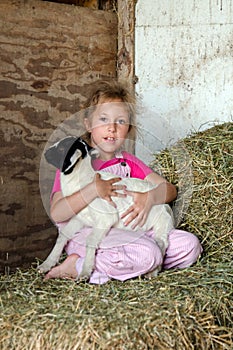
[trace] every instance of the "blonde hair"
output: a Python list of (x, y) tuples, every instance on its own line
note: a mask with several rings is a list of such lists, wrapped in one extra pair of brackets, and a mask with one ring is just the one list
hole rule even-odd
[[(91, 91), (89, 92), (89, 96), (83, 106), (83, 119), (90, 119), (95, 109), (98, 104), (103, 103), (109, 101), (119, 100), (124, 103), (128, 111), (129, 115), (129, 124), (128, 139), (134, 139), (136, 132), (136, 116), (135, 118), (136, 110), (136, 101), (135, 94), (130, 92), (128, 88), (122, 84), (114, 80), (105, 81), (101, 80), (94, 83), (91, 87)], [(88, 142), (90, 141), (90, 133), (87, 131), (82, 137)]]

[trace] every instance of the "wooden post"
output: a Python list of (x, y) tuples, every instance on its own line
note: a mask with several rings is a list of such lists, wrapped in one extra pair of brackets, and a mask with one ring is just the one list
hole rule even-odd
[[(118, 81), (122, 82), (127, 84), (130, 90), (135, 91), (135, 84), (137, 80), (135, 76), (135, 8), (136, 0), (118, 0), (118, 44), (117, 67), (117, 75)], [(131, 134), (130, 137), (126, 145), (126, 149), (130, 152), (135, 153), (135, 134)]]
[(133, 89), (136, 82), (134, 65), (135, 66), (135, 12), (135, 0), (118, 0), (118, 46), (117, 69), (117, 75), (119, 81), (126, 81), (129, 85)]

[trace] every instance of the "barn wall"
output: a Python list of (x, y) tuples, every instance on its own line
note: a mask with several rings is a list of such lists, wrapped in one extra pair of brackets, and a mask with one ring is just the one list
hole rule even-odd
[(47, 214), (40, 193), (40, 188), (49, 196), (51, 184), (42, 173), (40, 187), (39, 179), (42, 152), (53, 130), (65, 119), (69, 117), (79, 110), (80, 104), (84, 101), (87, 88), (92, 81), (97, 78), (116, 77), (117, 38), (117, 15), (111, 12), (92, 10), (85, 8), (32, 0), (18, 1), (0, 0), (0, 131), (1, 157), (0, 184), (1, 193), (0, 202), (0, 272), (6, 272), (20, 266), (27, 266), (37, 257), (43, 260), (53, 245), (56, 235), (56, 231)]
[(136, 8), (135, 43), (135, 68), (138, 79), (136, 90), (143, 100), (146, 112), (138, 118), (142, 126), (146, 149), (138, 144), (137, 155), (144, 158), (149, 151), (154, 152), (198, 129), (203, 130), (217, 123), (221, 123), (232, 120), (233, 114), (233, 28), (233, 11), (232, 0), (155, 0), (138, 0)]

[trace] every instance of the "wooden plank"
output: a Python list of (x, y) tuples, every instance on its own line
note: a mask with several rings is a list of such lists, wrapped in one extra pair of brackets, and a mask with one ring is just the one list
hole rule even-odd
[[(134, 91), (137, 80), (135, 76), (135, 42), (134, 38), (135, 32), (135, 8), (136, 0), (119, 0), (117, 5), (118, 9), (118, 44), (117, 67), (117, 76), (119, 81), (127, 84), (132, 91)], [(134, 153), (135, 151), (135, 143), (134, 143), (136, 136), (131, 133), (131, 140), (129, 140), (125, 143), (128, 151)]]
[[(113, 13), (105, 11), (96, 11), (85, 8), (33, 0), (21, 1), (0, 0), (0, 131), (1, 159), (0, 182), (1, 195), (0, 202), (0, 271), (26, 266), (37, 257), (41, 259), (45, 258), (51, 248), (56, 236), (56, 229), (51, 222), (46, 212), (40, 195), (39, 184), (39, 173), (42, 154), (46, 143), (52, 133), (61, 122), (79, 110), (81, 105), (85, 99), (86, 89), (97, 78), (116, 77), (117, 23), (117, 16)], [(48, 168), (48, 176), (41, 177), (41, 186), (48, 199), (51, 186), (51, 178), (52, 170)], [(76, 131), (81, 133), (80, 121), (77, 120)]]
[(48, 1), (58, 3), (68, 4), (73, 5), (87, 7), (94, 9), (104, 10), (108, 10), (107, 11), (116, 9), (116, 6), (117, 0), (41, 0), (44, 1)]
[(135, 0), (118, 0), (118, 52), (117, 69), (117, 73), (119, 81), (127, 82), (133, 89), (136, 82), (135, 77), (135, 58), (134, 60), (135, 52), (135, 42), (134, 38), (135, 32)]
[(94, 9), (98, 9), (98, 0), (41, 0), (44, 1), (50, 1), (50, 2), (66, 4), (79, 6), (92, 8)]

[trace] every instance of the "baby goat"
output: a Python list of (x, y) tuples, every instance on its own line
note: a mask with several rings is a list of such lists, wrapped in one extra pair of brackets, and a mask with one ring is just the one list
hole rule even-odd
[[(87, 238), (86, 243), (86, 255), (81, 273), (77, 279), (89, 278), (93, 270), (96, 250), (104, 237), (112, 227), (133, 231), (131, 227), (126, 227), (120, 217), (133, 203), (132, 195), (125, 197), (114, 197), (116, 208), (111, 205), (105, 199), (97, 198), (76, 215), (74, 215), (64, 227), (60, 230), (57, 241), (52, 251), (45, 261), (38, 267), (41, 272), (46, 272), (52, 268), (58, 261), (65, 245), (76, 233), (86, 226), (92, 227), (93, 231)], [(61, 170), (61, 188), (64, 196), (68, 196), (78, 191), (92, 181), (96, 173), (92, 167), (91, 160), (90, 151), (93, 153), (98, 152), (88, 145), (80, 138), (70, 136), (63, 139), (52, 146), (46, 151), (45, 156), (48, 162)], [(168, 242), (168, 234), (174, 227), (174, 223), (172, 211), (168, 204), (162, 204), (153, 206), (148, 216), (147, 221), (142, 227), (138, 227), (133, 230), (146, 231), (153, 230), (155, 240), (159, 246), (164, 257)], [(125, 185), (128, 191), (146, 192), (155, 188), (156, 186), (144, 180), (133, 178), (123, 178), (117, 185)], [(115, 178), (116, 175), (104, 172), (99, 172), (104, 180)], [(147, 275), (155, 277), (161, 268), (161, 266)]]

